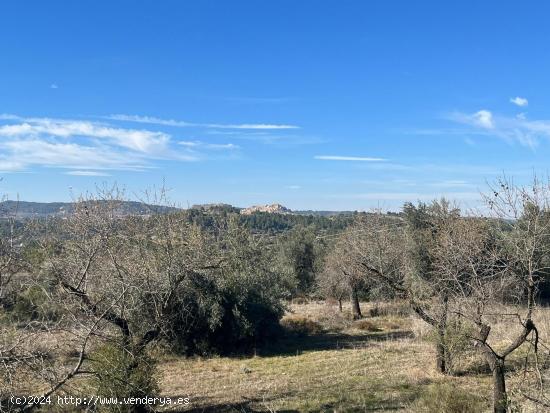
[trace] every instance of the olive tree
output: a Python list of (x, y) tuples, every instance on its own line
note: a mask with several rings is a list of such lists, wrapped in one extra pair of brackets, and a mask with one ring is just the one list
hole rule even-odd
[[(543, 383), (538, 361), (539, 333), (534, 318), (538, 285), (548, 274), (550, 267), (550, 186), (535, 180), (531, 186), (524, 187), (515, 185), (508, 179), (502, 177), (492, 188), (490, 194), (484, 196), (490, 214), (486, 217), (465, 217), (449, 221), (440, 230), (437, 237), (438, 241), (433, 248), (433, 266), (440, 276), (440, 287), (446, 291), (448, 313), (468, 325), (468, 337), (490, 368), (493, 378), (493, 406), (496, 413), (505, 413), (509, 406), (509, 395), (506, 385), (506, 362), (508, 357), (522, 346), (529, 346), (531, 357), (525, 357), (525, 379), (529, 365), (533, 368), (535, 381), (539, 386), (539, 395), (527, 394), (527, 398), (544, 402)], [(506, 324), (506, 329), (496, 329), (497, 324)]]
[(174, 350), (188, 354), (233, 351), (245, 346), (258, 344), (276, 325), (283, 312), (281, 300), (287, 292), (278, 274), (271, 270), (261, 239), (256, 239), (233, 218), (208, 231), (190, 223), (184, 213), (171, 209), (150, 207), (147, 214), (135, 216), (124, 214), (124, 195), (114, 188), (77, 200), (68, 216), (57, 222), (58, 228), (42, 241), (48, 254), (43, 271), (56, 287), (55, 296), (82, 325), (82, 329), (91, 332), (95, 340), (114, 345), (119, 353), (129, 358), (125, 362), (127, 396), (144, 396), (155, 384), (142, 379), (132, 382), (143, 362), (148, 362), (147, 348), (151, 343), (162, 340)]
[(361, 291), (366, 288), (365, 280), (357, 263), (357, 258), (354, 254), (354, 250), (351, 248), (352, 236), (350, 230), (347, 230), (339, 236), (325, 258), (325, 264), (323, 270), (317, 275), (317, 283), (319, 290), (324, 297), (331, 298), (338, 300), (340, 312), (342, 308), (342, 301), (345, 296), (349, 296), (353, 319), (360, 319), (362, 315), (359, 298)]
[(433, 251), (438, 241), (438, 234), (448, 222), (459, 218), (459, 210), (444, 200), (434, 202), (430, 205), (421, 204), (417, 206), (405, 204), (403, 218), (383, 214), (379, 211), (359, 218), (349, 231), (352, 235), (346, 248), (351, 258), (347, 268), (357, 268), (365, 283), (383, 283), (397, 296), (408, 301), (416, 314), (436, 331), (436, 366), (441, 373), (448, 373), (445, 339), (448, 314), (448, 292), (444, 287), (445, 282), (441, 274), (433, 265), (434, 261)]

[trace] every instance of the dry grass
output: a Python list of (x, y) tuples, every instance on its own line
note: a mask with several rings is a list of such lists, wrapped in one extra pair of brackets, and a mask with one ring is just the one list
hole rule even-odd
[[(433, 354), (430, 347), (413, 341), (372, 342), (365, 348), (311, 351), (289, 356), (257, 357), (246, 359), (170, 360), (162, 366), (164, 394), (172, 396), (179, 396), (184, 388), (192, 400), (191, 407), (195, 409), (210, 407), (211, 411), (238, 406), (261, 411), (292, 411), (307, 412), (330, 411), (359, 411), (374, 410), (383, 411), (404, 410), (415, 400), (426, 385), (443, 380), (429, 365), (433, 364)], [(450, 379), (460, 383), (467, 380), (463, 378)]]
[[(298, 330), (260, 350), (256, 356), (245, 358), (190, 358), (160, 355), (159, 373), (162, 396), (190, 397), (191, 404), (177, 411), (196, 412), (338, 412), (392, 411), (415, 412), (433, 411), (440, 398), (452, 402), (460, 398), (463, 402), (476, 401), (475, 410), (466, 404), (454, 411), (490, 411), (491, 379), (481, 358), (473, 351), (461, 357), (455, 378), (441, 375), (434, 368), (435, 353), (430, 328), (415, 316), (405, 311), (400, 303), (378, 304), (361, 303), (364, 319), (353, 322), (349, 304), (340, 313), (337, 305), (328, 305), (323, 302), (311, 302), (300, 304), (292, 304), (281, 324)], [(498, 320), (491, 335), (495, 348), (504, 348), (518, 331), (517, 319), (510, 316)], [(520, 367), (527, 352), (527, 346), (523, 346), (506, 361), (509, 368), (507, 384), (512, 396), (522, 380)], [(547, 343), (550, 324), (550, 308), (539, 308), (535, 317), (542, 339)], [(57, 349), (56, 360), (65, 359), (69, 365), (73, 354), (73, 345), (68, 345), (63, 350)], [(77, 393), (85, 390), (85, 383), (73, 383), (72, 392)], [(47, 347), (60, 341), (71, 342), (53, 337), (41, 343)], [(533, 407), (523, 403), (521, 412), (534, 412)]]
[(298, 315), (290, 315), (282, 319), (280, 323), (286, 331), (290, 333), (294, 333), (300, 335), (313, 335), (322, 333), (324, 330), (323, 326), (317, 321), (310, 319), (310, 318)]
[[(285, 319), (298, 319), (324, 326), (326, 331), (300, 337), (292, 336), (272, 345), (263, 355), (250, 358), (230, 358), (194, 359), (172, 358), (165, 360), (160, 366), (163, 394), (167, 396), (190, 396), (191, 402), (186, 411), (207, 412), (318, 412), (411, 411), (421, 398), (435, 386), (447, 383), (467, 391), (475, 391), (489, 408), (491, 378), (485, 375), (454, 377), (443, 377), (434, 370), (434, 348), (431, 342), (411, 333), (417, 321), (411, 316), (399, 317), (384, 309), (381, 317), (370, 317), (353, 323), (349, 316), (349, 307), (345, 307), (343, 312), (322, 302), (313, 302), (306, 304), (293, 304)], [(363, 302), (362, 307), (365, 314), (369, 314), (370, 305)]]

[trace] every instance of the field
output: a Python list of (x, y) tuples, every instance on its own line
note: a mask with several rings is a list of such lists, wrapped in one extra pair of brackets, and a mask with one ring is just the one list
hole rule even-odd
[[(423, 322), (407, 312), (406, 306), (398, 304), (381, 305), (378, 316), (372, 317), (368, 315), (374, 304), (362, 303), (363, 312), (367, 315), (363, 320), (353, 322), (348, 319), (349, 309), (346, 305), (340, 314), (337, 307), (323, 302), (292, 304), (282, 323), (302, 333), (288, 336), (252, 357), (226, 358), (166, 359), (159, 365), (163, 394), (167, 396), (190, 396), (191, 402), (185, 411), (198, 412), (343, 412), (447, 411), (452, 412), (490, 411), (491, 403), (491, 378), (482, 361), (474, 354), (467, 354), (453, 377), (444, 376), (436, 372), (434, 364), (435, 353), (428, 329)], [(511, 370), (521, 362), (522, 352), (508, 362)], [(514, 382), (519, 379), (511, 372), (509, 387), (513, 396)], [(547, 310), (539, 310), (540, 323), (547, 320)], [(522, 403), (522, 411), (530, 411), (528, 406)]]

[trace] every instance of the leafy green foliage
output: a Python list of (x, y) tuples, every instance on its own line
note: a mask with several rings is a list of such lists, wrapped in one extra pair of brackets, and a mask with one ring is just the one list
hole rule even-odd
[[(115, 398), (119, 399), (133, 397), (140, 398), (153, 396), (159, 392), (154, 360), (145, 354), (134, 355), (126, 349), (112, 344), (104, 344), (89, 355), (91, 369), (94, 373), (92, 384), (95, 393), (98, 397)], [(100, 410), (119, 413), (123, 413), (135, 411), (136, 406), (121, 404), (102, 404), (98, 406)]]
[(297, 227), (283, 236), (278, 241), (278, 255), (277, 257), (279, 270), (286, 274), (293, 282), (294, 287), (293, 295), (306, 295), (310, 293), (315, 281), (315, 276), (321, 267), (323, 256), (323, 249), (324, 245), (316, 238), (315, 233), (312, 227)]
[[(282, 273), (274, 270), (269, 247), (264, 240), (254, 237), (233, 217), (218, 222), (219, 226), (215, 238), (195, 227), (202, 241), (191, 249), (189, 239), (184, 249), (172, 259), (181, 259), (184, 254), (194, 254), (195, 258), (205, 253), (206, 259), (194, 270), (186, 270), (171, 293), (170, 305), (163, 310), (161, 325), (163, 335), (176, 351), (188, 354), (228, 354), (245, 351), (259, 345), (279, 333), (279, 320), (284, 313), (283, 298), (288, 297), (288, 281)], [(149, 319), (156, 309), (145, 307), (136, 314), (135, 324), (140, 325), (157, 322)], [(178, 264), (171, 260), (168, 270), (161, 261), (156, 271), (169, 272), (189, 264)], [(159, 256), (163, 253), (154, 249), (163, 247), (158, 245), (146, 246), (149, 254)], [(145, 303), (154, 302), (145, 295), (140, 301)]]
[(355, 214), (340, 214), (332, 216), (305, 215), (287, 214), (278, 214), (262, 212), (256, 212), (249, 215), (239, 215), (240, 222), (246, 227), (255, 232), (260, 232), (275, 233), (287, 231), (297, 227), (314, 227), (317, 231), (334, 232), (338, 232), (344, 229), (353, 222)]
[(37, 286), (31, 286), (16, 295), (14, 303), (12, 307), (8, 309), (9, 316), (14, 320), (20, 322), (27, 322), (36, 320), (47, 321), (54, 321), (58, 319), (60, 315), (60, 310), (54, 301), (52, 301), (45, 290), (41, 287)]

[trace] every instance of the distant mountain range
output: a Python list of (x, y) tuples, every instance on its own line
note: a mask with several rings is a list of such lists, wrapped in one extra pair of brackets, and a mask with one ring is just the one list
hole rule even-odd
[[(49, 203), (7, 200), (0, 203), (0, 218), (5, 218), (16, 215), (20, 219), (36, 217), (35, 218), (54, 216), (63, 216), (71, 212), (74, 204), (69, 202), (53, 202)], [(352, 214), (356, 211), (317, 211), (313, 210), (293, 211), (280, 204), (263, 205), (246, 208), (240, 208), (227, 204), (211, 204), (193, 205), (191, 209), (203, 210), (210, 213), (225, 212), (240, 213), (246, 215), (257, 213), (266, 213), (321, 216), (330, 216), (344, 214)], [(124, 215), (147, 215), (153, 212), (169, 212), (179, 209), (174, 207), (159, 206), (149, 205), (145, 203), (134, 201), (125, 201), (121, 203), (119, 214)]]
[[(53, 202), (49, 203), (20, 201), (7, 200), (0, 203), (0, 218), (6, 218), (15, 216), (20, 219), (31, 218), (36, 218), (54, 216), (63, 216), (71, 212), (74, 208), (74, 204), (69, 202)], [(169, 212), (177, 209), (172, 207), (149, 205), (141, 202), (133, 201), (125, 201), (120, 204), (118, 213), (123, 216), (126, 215), (145, 215), (150, 214), (154, 211), (159, 212)]]

